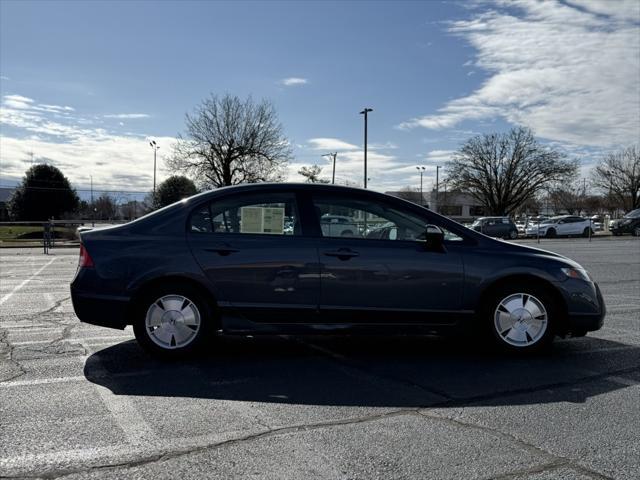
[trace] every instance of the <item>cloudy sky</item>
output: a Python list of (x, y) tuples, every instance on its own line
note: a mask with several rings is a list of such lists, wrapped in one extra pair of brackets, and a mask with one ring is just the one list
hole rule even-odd
[(442, 165), (464, 140), (477, 133), (503, 131), (514, 125), (530, 126), (541, 139), (581, 159), (585, 172), (603, 153), (640, 139), (640, 4), (637, 0), (491, 1), (457, 2), (160, 2), (38, 2), (2, 0), (0, 6), (0, 185), (15, 185), (32, 162), (45, 161), (61, 168), (79, 190), (88, 187), (91, 176), (97, 190), (149, 191), (152, 185), (153, 159), (149, 138), (159, 143), (159, 179), (168, 175), (161, 159), (184, 126), (184, 115), (211, 92), (271, 99), (296, 154), (288, 179), (301, 180), (296, 171), (303, 165), (320, 164), (328, 178), (332, 169), (323, 154), (338, 151), (336, 180), (362, 183), (362, 116), (358, 113), (364, 106), (375, 109), (369, 116), (369, 187), (384, 191), (420, 185), (416, 165), (426, 166), (425, 189), (431, 186), (437, 165)]

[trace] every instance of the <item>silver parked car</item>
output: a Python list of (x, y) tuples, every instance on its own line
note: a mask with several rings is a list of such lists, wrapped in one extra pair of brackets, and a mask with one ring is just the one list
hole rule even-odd
[(539, 224), (530, 225), (526, 230), (526, 236), (533, 237), (539, 235), (544, 237), (553, 238), (559, 236), (582, 236), (587, 237), (591, 228), (591, 234), (594, 233), (590, 220), (577, 216), (565, 215), (554, 217), (544, 220)]

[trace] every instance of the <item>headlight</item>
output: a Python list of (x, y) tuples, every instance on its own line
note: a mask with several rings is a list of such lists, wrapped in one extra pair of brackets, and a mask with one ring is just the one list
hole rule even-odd
[(588, 272), (584, 269), (580, 268), (570, 268), (560, 268), (566, 277), (574, 279), (579, 279), (590, 282), (592, 281), (590, 276)]

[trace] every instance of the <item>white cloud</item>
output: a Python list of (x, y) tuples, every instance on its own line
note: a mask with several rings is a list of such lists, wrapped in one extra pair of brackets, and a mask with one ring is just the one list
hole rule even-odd
[(425, 163), (434, 165), (437, 164), (441, 164), (450, 160), (455, 152), (455, 150), (433, 150), (428, 152), (424, 159)]
[(3, 98), (3, 104), (11, 108), (22, 109), (27, 109), (31, 107), (34, 101), (33, 99), (19, 95), (5, 95)]
[[(571, 0), (567, 3), (526, 0), (507, 2), (496, 0), (494, 9), (477, 15), (471, 19), (451, 23), (451, 31), (465, 39), (477, 49), (477, 59), (472, 63), (492, 75), (472, 94), (449, 102), (436, 112), (401, 124), (401, 128), (423, 127), (430, 129), (450, 128), (464, 121), (501, 117), (513, 124), (527, 125), (543, 138), (584, 146), (608, 147), (637, 141), (640, 124), (640, 37), (637, 30), (640, 19), (640, 3), (634, 0), (624, 2)], [(514, 16), (514, 7), (522, 16)]]
[[(139, 134), (117, 134), (103, 128), (90, 127), (91, 123), (74, 113), (74, 108), (45, 104), (35, 104), (34, 100), (17, 95), (5, 96), (0, 113), (0, 124), (3, 128), (0, 138), (0, 160), (3, 182), (19, 180), (29, 166), (30, 151), (34, 153), (35, 161), (45, 161), (59, 167), (76, 187), (87, 187), (90, 175), (97, 189), (128, 191), (151, 191), (153, 178), (153, 155), (148, 143), (147, 136)], [(158, 182), (163, 180), (169, 174), (164, 170), (163, 154), (170, 151), (175, 139), (170, 137), (153, 137), (162, 148), (158, 161)]]
[(308, 142), (311, 146), (311, 148), (318, 150), (352, 150), (360, 148), (355, 145), (341, 140), (336, 138), (330, 138), (320, 137), (318, 138), (313, 138), (308, 140)]
[(148, 118), (151, 116), (150, 115), (142, 113), (130, 113), (126, 114), (112, 114), (104, 115), (104, 118), (125, 119), (137, 119)]
[(304, 85), (309, 83), (308, 79), (304, 78), (296, 77), (289, 77), (283, 79), (279, 81), (280, 84), (284, 86), (299, 86)]

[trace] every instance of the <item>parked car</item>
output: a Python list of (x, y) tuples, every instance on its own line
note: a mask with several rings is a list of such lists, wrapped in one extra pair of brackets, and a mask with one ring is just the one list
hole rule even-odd
[(518, 233), (518, 235), (523, 235), (523, 237), (526, 233), (526, 228), (528, 225), (528, 221), (526, 220), (519, 220), (515, 222), (515, 223)]
[(541, 222), (540, 224), (531, 224), (526, 230), (526, 236), (531, 237), (538, 236), (552, 238), (559, 236), (581, 236), (588, 237), (590, 228), (593, 235), (594, 232), (590, 225), (590, 220), (577, 216), (565, 215), (550, 218)]
[(474, 222), (471, 227), (474, 230), (492, 237), (514, 239), (518, 238), (518, 229), (515, 224), (511, 221), (509, 217), (481, 217)]
[(611, 221), (610, 225), (610, 229), (613, 235), (620, 235), (624, 234), (629, 233), (636, 236), (640, 236), (640, 209), (637, 209), (630, 212), (625, 215), (620, 219), (615, 220)]
[[(169, 357), (180, 357), (206, 345), (215, 335), (356, 333), (365, 331), (386, 334), (449, 333), (460, 339), (465, 332), (473, 332), (473, 338), (519, 354), (544, 349), (556, 335), (579, 336), (601, 328), (606, 309), (597, 284), (578, 263), (554, 253), (492, 239), (411, 202), (368, 190), (317, 184), (252, 184), (218, 189), (193, 196), (124, 225), (81, 233), (80, 264), (71, 285), (72, 304), (81, 322), (121, 329), (131, 324), (138, 342), (150, 352)], [(363, 218), (364, 214), (385, 222), (389, 233), (378, 238), (351, 237), (323, 228), (326, 213), (347, 210), (351, 218)], [(290, 234), (284, 230), (284, 217), (291, 217), (296, 226)]]
[(599, 215), (594, 215), (590, 217), (591, 219), (591, 224), (593, 231), (598, 232), (598, 231), (602, 231), (604, 228), (604, 223), (605, 221), (603, 217)]
[(358, 223), (352, 218), (345, 216), (325, 214), (321, 216), (320, 220), (323, 233), (332, 236), (354, 236), (359, 235)]

